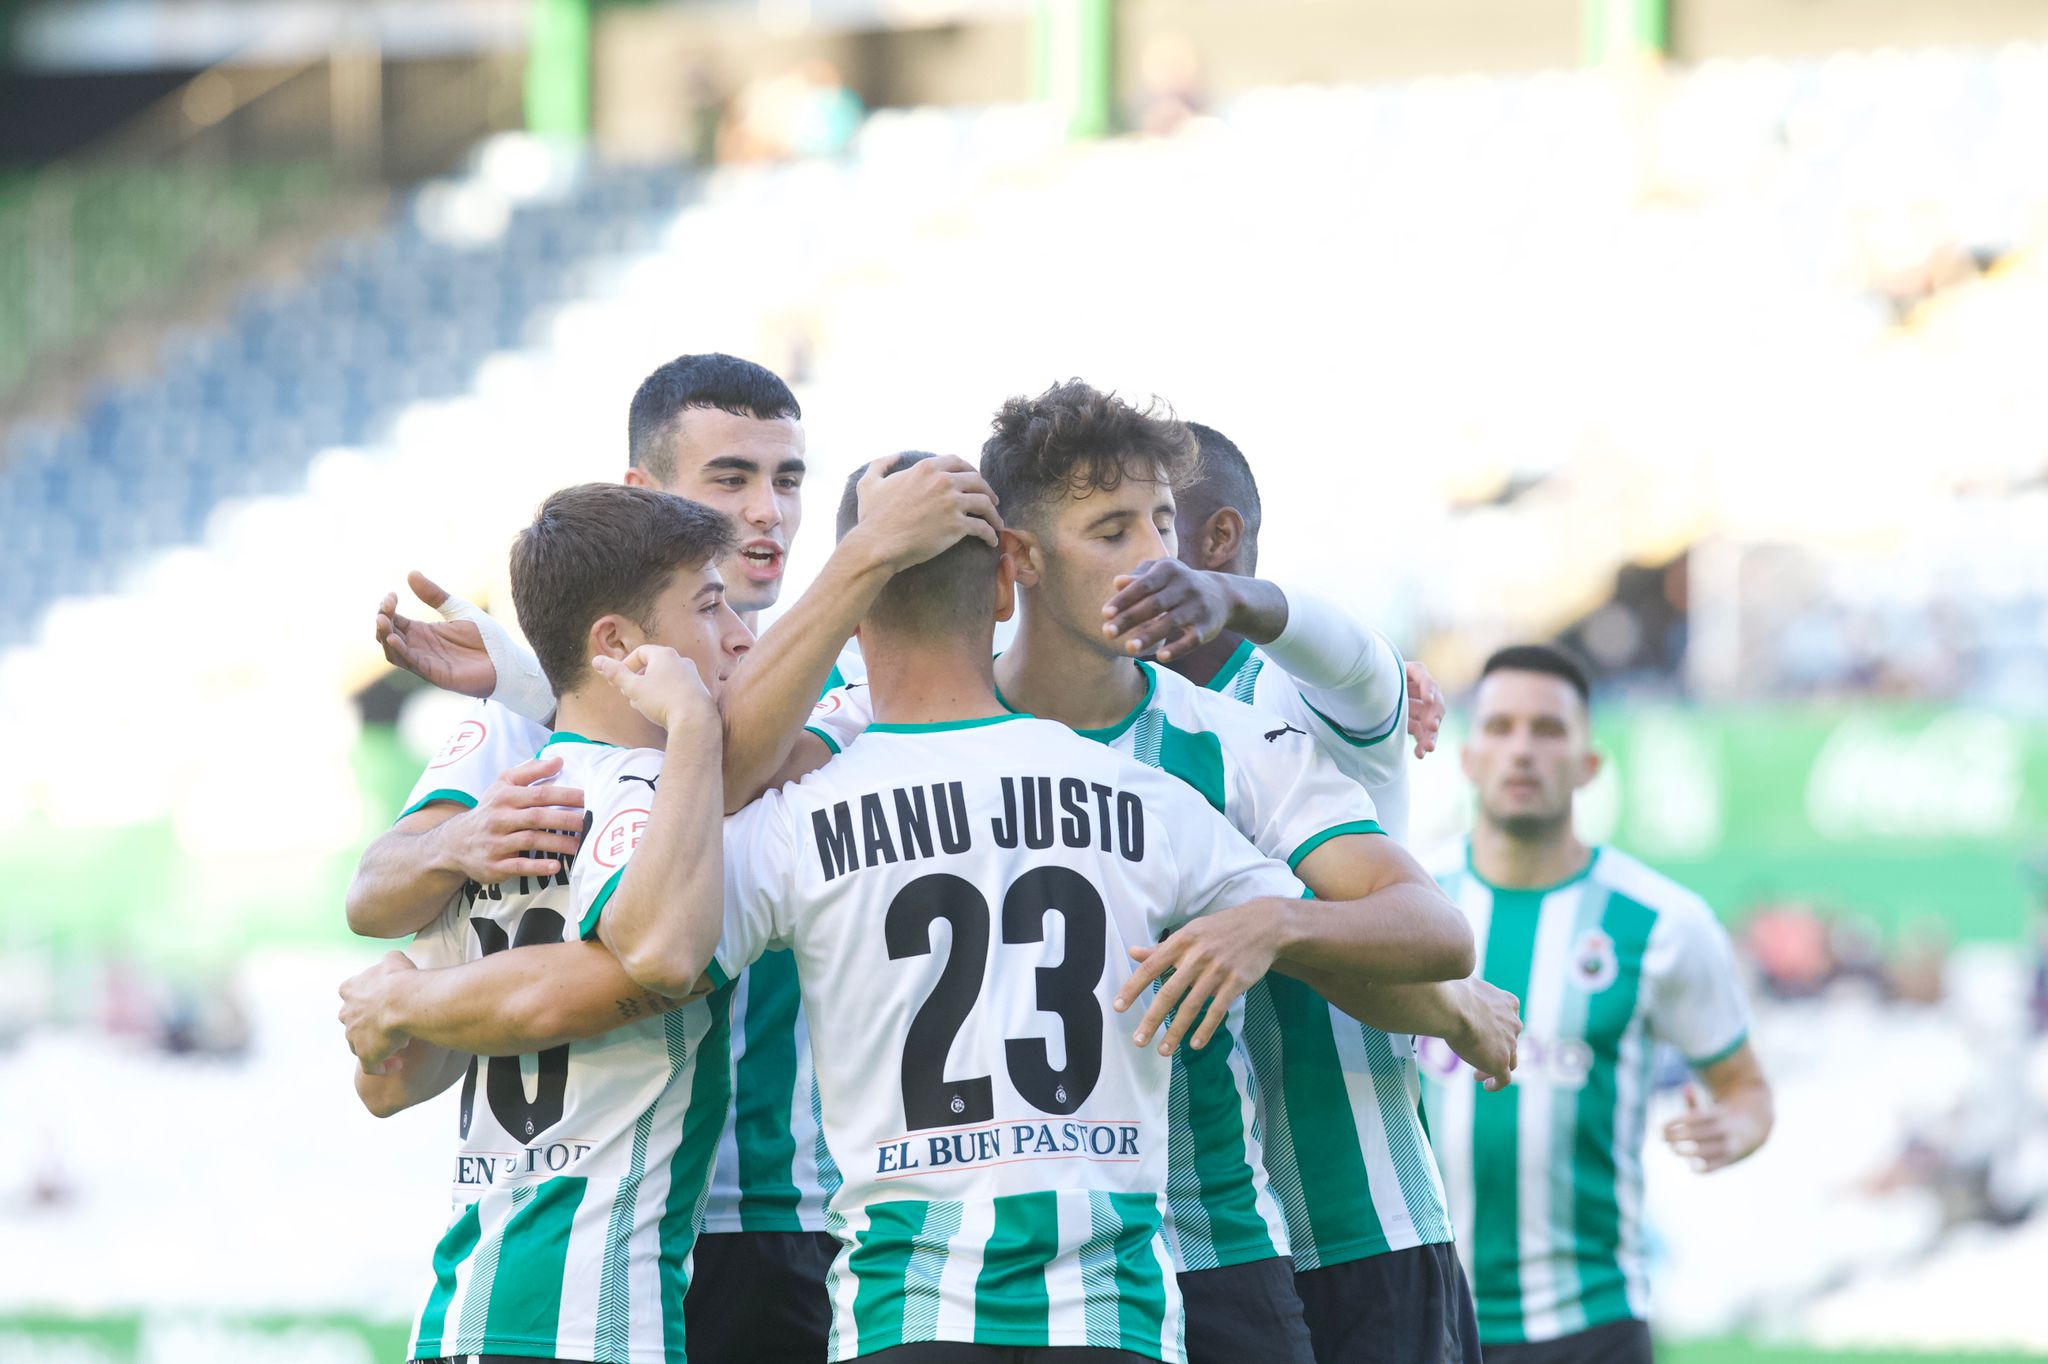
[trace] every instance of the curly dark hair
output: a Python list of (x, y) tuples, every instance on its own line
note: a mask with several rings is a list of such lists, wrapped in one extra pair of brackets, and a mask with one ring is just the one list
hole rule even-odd
[(1012, 397), (997, 411), (979, 463), (982, 475), (997, 495), (1006, 523), (1040, 523), (1047, 508), (1058, 498), (1091, 490), (1112, 491), (1127, 478), (1161, 481), (1178, 490), (1197, 472), (1196, 436), (1156, 397), (1142, 408), (1076, 379), (1055, 385), (1036, 397)]

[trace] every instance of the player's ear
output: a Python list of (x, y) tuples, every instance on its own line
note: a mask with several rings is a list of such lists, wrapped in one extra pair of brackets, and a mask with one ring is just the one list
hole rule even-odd
[(644, 632), (627, 618), (616, 614), (608, 614), (595, 621), (589, 631), (586, 653), (590, 656), (605, 655), (622, 660), (645, 640)]
[(1043, 566), (1037, 536), (1032, 532), (1006, 528), (999, 532), (1003, 559), (1009, 563), (1013, 584), (1027, 588), (1035, 587), (1040, 580)]
[(645, 470), (637, 466), (631, 466), (624, 473), (621, 481), (627, 486), (643, 488), (657, 488), (657, 486)]
[(1592, 783), (1604, 766), (1604, 755), (1598, 751), (1589, 747), (1582, 756), (1580, 769), (1576, 781), (1576, 787), (1582, 789)]
[(1195, 549), (1199, 567), (1205, 570), (1221, 570), (1236, 562), (1245, 544), (1245, 521), (1237, 509), (1225, 506), (1216, 510), (1203, 522)]
[(1007, 547), (999, 556), (996, 567), (995, 584), (995, 620), (999, 622), (1010, 620), (1015, 611), (1016, 564)]

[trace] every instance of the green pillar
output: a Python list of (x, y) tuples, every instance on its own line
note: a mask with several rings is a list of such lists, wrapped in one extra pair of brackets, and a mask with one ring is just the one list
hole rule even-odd
[(1669, 52), (1669, 0), (1583, 0), (1582, 30), (1584, 59), (1590, 66), (1660, 58)]
[(1104, 136), (1113, 130), (1115, 119), (1115, 0), (1033, 0), (1033, 89), (1035, 98), (1052, 104), (1059, 112), (1070, 137), (1081, 139)]
[(568, 139), (580, 139), (588, 135), (590, 120), (590, 49), (594, 0), (529, 0), (530, 25), (529, 54), (525, 85), (526, 126), (530, 132)]

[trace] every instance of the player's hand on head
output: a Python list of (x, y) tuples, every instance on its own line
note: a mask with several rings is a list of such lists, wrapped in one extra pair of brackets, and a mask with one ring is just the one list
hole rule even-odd
[(564, 858), (578, 851), (586, 796), (580, 788), (550, 783), (563, 767), (560, 754), (548, 754), (508, 769), (487, 789), (477, 806), (440, 826), (441, 836), (462, 873), (479, 884), (495, 885), (517, 877), (550, 877), (561, 871)]
[(1408, 661), (1405, 666), (1409, 713), (1408, 732), (1414, 742), (1414, 756), (1420, 760), (1434, 750), (1446, 712), (1445, 700), (1440, 687), (1425, 666), (1415, 661)]
[(897, 457), (889, 456), (873, 461), (855, 487), (860, 515), (855, 532), (871, 538), (894, 569), (900, 570), (931, 559), (970, 535), (1000, 549), (1001, 520), (995, 495), (974, 465), (956, 456), (938, 454), (891, 475), (883, 473)]
[(1186, 1041), (1195, 1048), (1205, 1046), (1225, 1020), (1232, 1004), (1271, 969), (1279, 951), (1279, 920), (1270, 905), (1255, 901), (1192, 920), (1158, 945), (1129, 948), (1139, 967), (1125, 981), (1112, 1002), (1119, 1013), (1128, 1010), (1155, 980), (1162, 984), (1133, 1032), (1133, 1043), (1143, 1048), (1165, 1024), (1159, 1051), (1168, 1055)]
[(622, 660), (600, 654), (592, 659), (592, 667), (627, 699), (641, 715), (670, 733), (720, 733), (720, 714), (694, 662), (667, 645), (640, 645)]
[(1229, 597), (1217, 575), (1190, 567), (1171, 557), (1146, 561), (1131, 574), (1115, 578), (1113, 595), (1103, 607), (1104, 633), (1124, 652), (1135, 657), (1153, 656), (1163, 663), (1217, 637), (1226, 625), (1230, 611)]
[(338, 1017), (344, 1028), (347, 1041), (366, 1075), (386, 1074), (390, 1058), (410, 1040), (408, 1035), (389, 1026), (387, 1008), (394, 979), (417, 970), (403, 951), (386, 952), (377, 963), (343, 982), (338, 991), (343, 1002)]
[(1514, 994), (1500, 989), (1475, 976), (1455, 984), (1464, 992), (1463, 1023), (1456, 1036), (1444, 1039), (1457, 1056), (1473, 1068), (1476, 1078), (1489, 1092), (1505, 1088), (1518, 1061), (1518, 1041), (1522, 1026), (1519, 1000)]
[(375, 635), (388, 661), (439, 688), (481, 699), (489, 697), (497, 685), (497, 671), (487, 650), (479, 619), (483, 614), (474, 605), (450, 594), (417, 570), (408, 574), (408, 586), (421, 601), (443, 614), (444, 620), (432, 622), (410, 620), (398, 611), (397, 593), (387, 593), (376, 616)]

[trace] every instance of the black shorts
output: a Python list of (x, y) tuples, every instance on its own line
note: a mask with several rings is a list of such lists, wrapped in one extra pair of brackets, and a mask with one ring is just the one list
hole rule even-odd
[(862, 1361), (873, 1361), (877, 1364), (1159, 1364), (1153, 1357), (1119, 1349), (1096, 1347), (1016, 1347), (949, 1342), (924, 1342), (891, 1347), (856, 1357)]
[(1654, 1364), (1651, 1331), (1646, 1323), (1637, 1319), (1609, 1323), (1545, 1342), (1488, 1345), (1483, 1350), (1485, 1364)]
[(1185, 1342), (1189, 1364), (1239, 1364), (1254, 1360), (1267, 1364), (1313, 1364), (1314, 1357), (1290, 1258), (1271, 1257), (1242, 1264), (1181, 1273), (1176, 1277), (1185, 1308)]
[(840, 1250), (840, 1242), (830, 1234), (811, 1232), (742, 1232), (699, 1235), (695, 1244), (692, 1275), (684, 1303), (686, 1348), (691, 1364), (825, 1364), (832, 1310), (825, 1285), (827, 1271)]
[(1395, 1251), (1296, 1274), (1296, 1284), (1313, 1344), (1316, 1364), (1482, 1364), (1471, 1292), (1453, 1244), (1441, 1243)]

